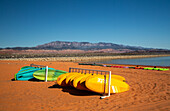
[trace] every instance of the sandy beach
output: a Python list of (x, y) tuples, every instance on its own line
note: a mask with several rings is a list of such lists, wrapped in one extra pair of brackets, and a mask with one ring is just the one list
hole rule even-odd
[[(18, 60), (12, 61), (4, 60), (0, 60), (0, 71), (1, 69), (0, 76), (1, 74), (0, 83), (0, 111), (170, 111), (170, 71), (160, 71), (146, 70), (136, 69), (116, 68), (96, 66), (87, 66), (79, 65), (75, 62), (65, 62), (43, 61), (30, 61)], [(28, 66), (32, 63), (42, 65), (46, 65), (53, 68), (66, 71), (69, 71), (69, 67), (82, 68), (91, 69), (112, 71), (112, 75), (113, 74), (119, 75), (125, 77), (128, 82), (130, 86), (130, 90), (129, 91), (117, 94), (112, 94), (109, 98), (101, 99), (99, 94), (77, 90), (73, 88), (62, 88), (57, 86), (55, 81), (51, 82), (27, 81), (12, 81), (14, 74), (18, 72), (22, 66)]]

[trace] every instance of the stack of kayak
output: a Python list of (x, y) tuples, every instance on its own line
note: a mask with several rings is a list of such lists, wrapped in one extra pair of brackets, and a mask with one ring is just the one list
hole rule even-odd
[[(79, 90), (91, 91), (94, 92), (102, 94), (104, 93), (108, 93), (108, 82), (109, 76), (107, 75), (91, 74), (83, 74), (75, 72), (71, 72), (73, 73), (68, 73), (60, 75), (57, 79), (57, 84), (63, 87), (67, 87), (70, 86), (75, 88)], [(111, 78), (111, 83), (110, 87), (111, 89), (111, 93), (119, 93), (123, 92), (128, 91), (130, 87), (129, 86), (125, 81), (125, 78), (121, 76), (117, 75), (112, 75)]]
[[(25, 66), (21, 68), (19, 72), (18, 70), (18, 73), (15, 74), (15, 80), (27, 81), (35, 78), (39, 80), (45, 80), (46, 68), (44, 67), (37, 67)], [(56, 78), (62, 74), (67, 73), (66, 71), (58, 70), (57, 70), (53, 68), (48, 68), (48, 73), (47, 80), (49, 81), (53, 81), (58, 79)]]
[(150, 70), (164, 71), (166, 71), (170, 69), (168, 68), (164, 68), (150, 67), (138, 67), (140, 66), (133, 67), (123, 66), (119, 66), (115, 65), (117, 66), (110, 65), (106, 65), (93, 63), (94, 64), (88, 63), (79, 63), (79, 65), (85, 65), (98, 66), (108, 67), (119, 68), (124, 68), (137, 69)]
[(130, 67), (124, 66), (112, 66), (110, 67), (117, 68), (128, 68)]
[(135, 67), (130, 67), (128, 68), (138, 69), (151, 70), (164, 71), (170, 70), (167, 68), (163, 68), (151, 67), (141, 67), (137, 66)]

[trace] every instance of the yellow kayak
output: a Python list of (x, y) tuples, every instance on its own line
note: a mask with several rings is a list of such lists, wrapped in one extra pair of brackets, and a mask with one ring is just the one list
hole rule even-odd
[[(101, 93), (108, 93), (108, 75), (106, 78), (106, 88), (105, 86), (105, 82), (104, 84), (105, 77), (100, 75), (101, 76), (91, 76), (87, 78), (86, 77), (85, 83), (85, 87), (94, 92)], [(111, 81), (111, 87), (110, 85), (111, 90), (110, 93), (118, 93), (128, 91), (130, 87), (129, 86), (126, 82), (121, 81), (117, 79), (112, 76)], [(105, 92), (104, 90), (105, 87)]]
[(58, 77), (56, 82), (57, 82), (58, 85), (63, 86), (67, 86), (66, 81), (65, 83), (66, 77), (71, 73), (65, 73), (67, 74), (63, 74)]

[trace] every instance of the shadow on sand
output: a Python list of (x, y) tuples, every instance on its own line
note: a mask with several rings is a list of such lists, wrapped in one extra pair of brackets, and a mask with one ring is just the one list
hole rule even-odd
[(63, 92), (67, 92), (72, 95), (79, 96), (89, 96), (100, 95), (102, 95), (94, 92), (82, 90), (79, 90), (73, 87), (63, 87), (56, 84), (47, 88), (57, 88), (62, 89)]
[(44, 82), (44, 80), (41, 80), (34, 78), (30, 79), (27, 81), (36, 82)]
[(12, 78), (11, 81), (15, 81), (15, 78)]
[[(45, 82), (43, 80), (35, 79), (37, 78), (33, 78), (26, 81), (37, 82)], [(16, 78), (12, 78), (11, 81), (18, 81), (14, 79)]]

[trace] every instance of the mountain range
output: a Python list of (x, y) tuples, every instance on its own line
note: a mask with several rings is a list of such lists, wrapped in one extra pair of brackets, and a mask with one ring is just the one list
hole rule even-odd
[(51, 49), (56, 50), (71, 49), (86, 50), (94, 50), (109, 49), (121, 50), (122, 49), (137, 50), (144, 50), (149, 48), (138, 47), (132, 46), (118, 45), (120, 44), (109, 43), (101, 42), (97, 43), (81, 42), (72, 42), (58, 41), (54, 41), (56, 42), (52, 42), (41, 45), (36, 46), (35, 48), (38, 49), (49, 49), (47, 50)]
[(73, 42), (59, 41), (55, 41), (53, 42), (52, 42), (40, 45), (33, 47), (11, 47), (13, 48), (9, 47), (8, 47), (4, 49), (9, 49), (24, 50), (32, 49), (43, 50), (64, 50), (68, 49), (79, 50), (96, 50), (107, 49), (122, 50), (126, 50), (124, 49), (132, 51), (143, 50), (148, 50), (153, 48), (146, 48), (142, 47), (130, 46), (122, 45), (111, 43), (100, 42), (98, 43), (82, 42)]
[(78, 56), (96, 56), (101, 55), (99, 56), (116, 55), (120, 54), (123, 55), (137, 55), (156, 54), (170, 54), (170, 50), (162, 49), (147, 48), (134, 46), (121, 45), (112, 43), (98, 42), (100, 43), (81, 42), (73, 42), (59, 41), (55, 41), (53, 42), (52, 42), (40, 45), (33, 47), (14, 47), (0, 48), (0, 58), (20, 58), (39, 57), (59, 57)]

